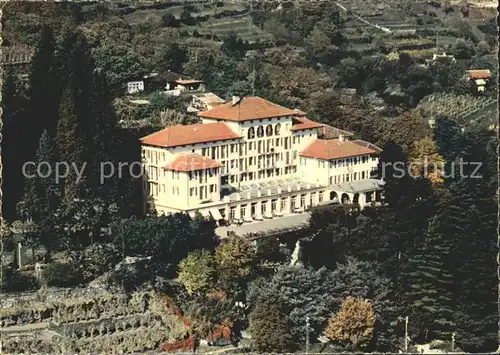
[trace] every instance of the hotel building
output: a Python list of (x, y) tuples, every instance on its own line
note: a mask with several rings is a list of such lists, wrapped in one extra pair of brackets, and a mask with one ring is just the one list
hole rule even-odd
[(233, 98), (233, 100), (198, 114), (201, 123), (183, 126), (172, 126), (141, 139), (144, 174), (145, 209), (159, 213), (186, 212), (193, 216), (197, 211), (206, 217), (210, 216), (219, 221), (250, 221), (276, 217), (295, 212), (301, 212), (311, 206), (329, 203), (355, 203), (361, 206), (381, 200), (380, 189), (382, 181), (373, 177), (378, 165), (379, 148), (367, 142), (351, 139), (353, 134), (309, 120), (304, 112), (283, 107), (258, 97)]

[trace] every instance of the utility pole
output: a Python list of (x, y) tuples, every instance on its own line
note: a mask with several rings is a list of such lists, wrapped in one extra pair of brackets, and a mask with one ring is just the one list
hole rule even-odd
[(309, 328), (310, 324), (309, 322), (309, 318), (307, 315), (306, 320), (306, 354), (309, 354)]
[(252, 96), (255, 96), (255, 64), (253, 64), (252, 77)]
[(452, 352), (454, 352), (455, 346), (455, 334), (453, 331), (452, 336), (451, 351)]
[(22, 266), (21, 257), (21, 250), (22, 246), (20, 242), (18, 244), (18, 270), (21, 270)]
[(409, 318), (407, 315), (405, 318), (405, 351), (407, 354), (408, 350), (408, 326)]

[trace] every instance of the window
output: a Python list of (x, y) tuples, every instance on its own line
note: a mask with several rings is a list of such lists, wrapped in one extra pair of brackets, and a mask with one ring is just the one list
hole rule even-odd
[(361, 179), (365, 179), (365, 171), (364, 171), (362, 172), (361, 173)]
[(321, 202), (323, 201), (324, 191), (320, 191), (318, 197), (318, 201)]
[(257, 148), (259, 154), (260, 153), (262, 152), (262, 141), (259, 141), (258, 144), (258, 150)]
[(203, 156), (207, 155), (207, 148), (202, 148), (202, 154)]
[(271, 211), (276, 211), (277, 209), (277, 200), (272, 200), (271, 207)]
[(242, 216), (246, 216), (246, 211), (247, 207), (248, 206), (245, 205), (241, 206), (241, 214)]
[(236, 150), (236, 144), (231, 144), (230, 147), (230, 153), (234, 153)]
[(281, 211), (284, 211), (286, 207), (286, 200), (287, 199), (283, 198), (281, 200)]
[(247, 148), (251, 151), (253, 148), (253, 143), (255, 142), (249, 142), (249, 148)]
[(275, 129), (275, 135), (279, 135), (280, 134), (280, 130), (281, 126), (278, 122), (278, 124), (276, 124)]
[(353, 179), (353, 180), (357, 180), (357, 172), (354, 172)]
[(264, 130), (263, 126), (259, 126), (257, 130), (257, 137), (260, 138), (264, 136)]
[(275, 146), (278, 147), (279, 147), (280, 144), (278, 143), (280, 143), (280, 139), (278, 138), (276, 138), (275, 142)]
[(266, 128), (266, 136), (272, 136), (273, 132), (273, 128), (272, 125), (268, 125)]
[(348, 182), (349, 180), (349, 174), (345, 174), (345, 181)]
[(300, 207), (305, 207), (305, 201), (306, 195), (301, 195), (300, 203)]

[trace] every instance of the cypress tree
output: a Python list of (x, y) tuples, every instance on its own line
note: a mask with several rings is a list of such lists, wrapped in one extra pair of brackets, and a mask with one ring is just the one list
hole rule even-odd
[(22, 173), (22, 167), (25, 162), (32, 159), (26, 154), (25, 143), (28, 124), (28, 116), (25, 109), (26, 105), (26, 99), (23, 91), (17, 84), (15, 74), (9, 69), (5, 74), (5, 80), (2, 89), (2, 96), (3, 120), (1, 149), (3, 169), (2, 173), (3, 183), (6, 188), (3, 189), (2, 214), (8, 220), (12, 220), (16, 218), (16, 204), (23, 198), (24, 184), (24, 177)]
[[(75, 107), (74, 97), (75, 97), (74, 91), (76, 91), (73, 87), (69, 86), (64, 92), (60, 107), (60, 117), (57, 128), (57, 146), (60, 153), (60, 160), (76, 167), (80, 170), (84, 167), (87, 161), (87, 153), (85, 141), (84, 130), (81, 123), (78, 118)], [(72, 167), (68, 175), (62, 183), (63, 187), (63, 196), (64, 200), (69, 202), (76, 198), (80, 198), (84, 197), (84, 188), (86, 185), (86, 177), (84, 173), (79, 181), (75, 171)]]
[(58, 112), (57, 80), (55, 80), (55, 69), (53, 65), (55, 46), (55, 41), (52, 28), (46, 25), (42, 29), (40, 38), (37, 45), (31, 68), (30, 77), (30, 88), (29, 92), (30, 102), (30, 109), (33, 116), (33, 125), (30, 130), (36, 138), (33, 142), (35, 149), (43, 129), (48, 129), (50, 133), (54, 133), (56, 127)]
[(54, 174), (57, 158), (56, 146), (53, 142), (51, 137), (47, 130), (44, 130), (40, 139), (39, 146), (36, 154), (38, 163), (44, 162), (44, 164), (40, 164), (39, 168), (40, 176), (40, 183), (45, 200), (47, 212), (54, 211), (57, 207), (58, 203), (59, 189)]

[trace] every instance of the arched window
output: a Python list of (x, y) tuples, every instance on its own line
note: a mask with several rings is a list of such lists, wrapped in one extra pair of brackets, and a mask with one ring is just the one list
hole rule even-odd
[(259, 126), (257, 130), (257, 137), (260, 138), (264, 136), (264, 131), (263, 126)]
[(255, 131), (253, 127), (250, 127), (248, 131), (248, 139), (254, 139), (255, 137)]
[(275, 127), (275, 135), (279, 135), (280, 133), (281, 124), (280, 126), (279, 122)]
[(266, 128), (266, 136), (272, 136), (273, 132), (273, 128), (272, 125), (268, 125)]

